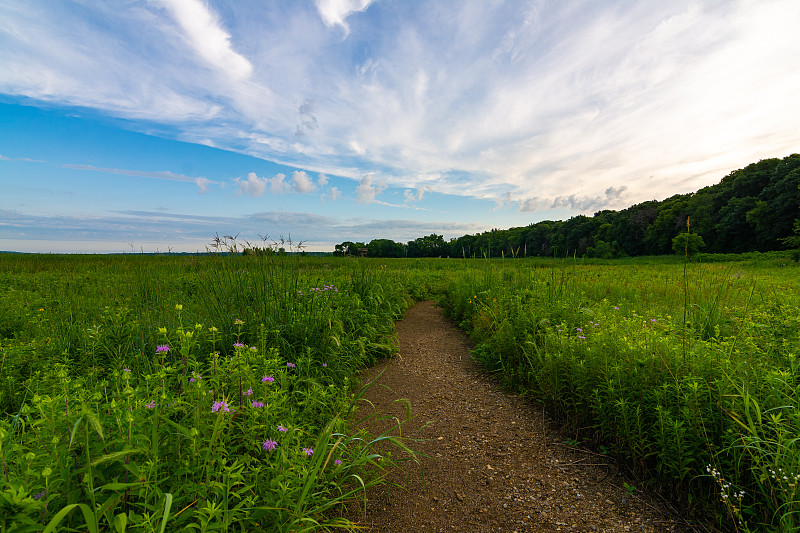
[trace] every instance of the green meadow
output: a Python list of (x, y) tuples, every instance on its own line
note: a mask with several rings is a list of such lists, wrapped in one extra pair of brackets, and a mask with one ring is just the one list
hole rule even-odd
[(359, 430), (355, 413), (361, 397), (358, 371), (397, 351), (392, 325), (414, 301), (432, 297), (474, 339), (475, 357), (507, 387), (548, 408), (569, 442), (603, 453), (631, 476), (631, 489), (661, 493), (698, 520), (731, 531), (793, 531), (800, 527), (800, 416), (799, 411), (800, 267), (787, 256), (775, 253), (732, 257), (704, 256), (688, 263), (676, 257), (584, 261), (579, 259), (381, 259), (287, 255), (109, 256), (1, 255), (0, 268), (0, 531), (316, 531), (353, 528), (343, 507), (363, 505), (364, 489), (383, 481), (382, 472), (398, 463), (391, 451), (413, 449), (414, 442)]

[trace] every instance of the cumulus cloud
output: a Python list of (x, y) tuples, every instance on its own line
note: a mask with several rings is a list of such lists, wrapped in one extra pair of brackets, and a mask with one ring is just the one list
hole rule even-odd
[(195, 179), (195, 183), (199, 189), (199, 194), (203, 194), (208, 191), (208, 186), (213, 182), (207, 178), (199, 177)]
[(299, 193), (307, 193), (315, 191), (316, 187), (312, 180), (305, 171), (294, 171), (292, 175), (292, 186), (295, 191)]
[(376, 201), (376, 196), (385, 190), (387, 186), (385, 180), (381, 179), (377, 183), (373, 184), (373, 179), (371, 175), (368, 174), (363, 176), (359, 184), (356, 189), (356, 201), (359, 203), (369, 204)]
[(278, 173), (269, 180), (270, 185), (270, 189), (273, 194), (282, 194), (289, 191), (291, 186), (283, 180), (287, 177), (282, 173)]
[(404, 190), (404, 201), (407, 203), (412, 203), (417, 202), (422, 200), (426, 192), (428, 192), (432, 189), (428, 186), (423, 187), (417, 187), (416, 191), (409, 189)]
[(624, 206), (628, 202), (623, 198), (627, 188), (625, 186), (607, 188), (602, 195), (594, 196), (584, 196), (573, 194), (551, 198), (544, 198), (534, 197), (519, 201), (519, 212), (533, 212), (551, 209), (564, 209), (585, 214), (591, 214), (604, 209), (617, 209)]
[(339, 200), (341, 197), (341, 192), (338, 188), (334, 186), (335, 187), (331, 187), (329, 194), (330, 199), (334, 201)]
[(326, 186), (329, 180), (327, 176), (323, 173), (319, 173), (317, 180), (318, 186), (322, 187)]
[(233, 182), (237, 185), (239, 194), (247, 194), (253, 197), (258, 197), (263, 195), (266, 190), (267, 186), (270, 181), (266, 178), (259, 177), (255, 172), (249, 172), (246, 179), (236, 177)]

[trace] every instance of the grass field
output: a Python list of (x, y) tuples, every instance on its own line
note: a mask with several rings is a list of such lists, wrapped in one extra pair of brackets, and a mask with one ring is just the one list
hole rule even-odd
[(570, 439), (612, 457), (645, 487), (662, 492), (687, 509), (725, 529), (794, 531), (800, 519), (796, 485), (800, 477), (798, 395), (800, 308), (797, 264), (781, 256), (750, 256), (735, 262), (684, 263), (671, 258), (584, 263), (580, 260), (389, 260), (284, 256), (5, 256), (0, 257), (0, 450), (2, 461), (0, 531), (76, 530), (169, 531), (189, 528), (201, 531), (309, 531), (353, 526), (336, 513), (343, 502), (358, 498), (392, 461), (391, 454), (377, 455), (374, 444), (390, 438), (353, 431), (354, 373), (396, 350), (391, 327), (413, 300), (434, 297), (477, 343), (476, 357), (509, 387), (545, 404), (567, 429)]

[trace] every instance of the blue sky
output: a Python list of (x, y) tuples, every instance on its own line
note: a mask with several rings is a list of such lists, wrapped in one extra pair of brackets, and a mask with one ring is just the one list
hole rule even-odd
[(0, 8), (0, 249), (36, 252), (202, 251), (215, 234), (238, 234), (249, 241), (290, 236), (313, 250), (331, 250), (335, 243), (383, 238), (405, 241), (435, 232), (450, 237), (627, 206), (696, 190), (755, 160), (800, 152), (800, 1), (786, 0), (435, 1), (365, 0), (232, 1), (174, 0), (65, 1), (5, 0)]

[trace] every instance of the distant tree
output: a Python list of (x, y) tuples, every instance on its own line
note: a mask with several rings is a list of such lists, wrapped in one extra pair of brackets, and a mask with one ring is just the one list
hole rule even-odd
[(679, 255), (685, 255), (688, 257), (692, 257), (703, 248), (706, 246), (701, 236), (695, 233), (681, 233), (672, 239), (672, 248), (675, 253)]

